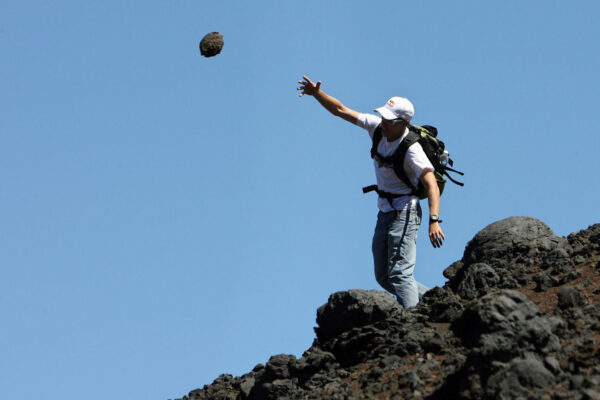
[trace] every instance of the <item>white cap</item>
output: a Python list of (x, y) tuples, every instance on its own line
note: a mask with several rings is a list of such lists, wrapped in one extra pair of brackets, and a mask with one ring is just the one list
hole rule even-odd
[(414, 106), (408, 99), (401, 97), (396, 96), (389, 99), (387, 103), (383, 106), (374, 110), (380, 114), (383, 118), (391, 120), (399, 118), (410, 121), (414, 115)]

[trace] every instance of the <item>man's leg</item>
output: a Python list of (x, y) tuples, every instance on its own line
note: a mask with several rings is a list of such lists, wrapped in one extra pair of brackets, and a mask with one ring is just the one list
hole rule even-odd
[(377, 222), (372, 243), (372, 250), (374, 262), (374, 269), (376, 281), (387, 291), (396, 296), (395, 288), (390, 284), (388, 274), (388, 230), (395, 218), (395, 212), (390, 212), (384, 213), (380, 211), (377, 217)]
[(414, 278), (414, 270), (416, 259), (416, 247), (417, 235), (421, 219), (421, 210), (419, 205), (417, 209), (411, 210), (407, 209), (396, 213), (396, 217), (390, 228), (388, 235), (388, 261), (389, 281), (394, 288), (398, 301), (406, 308), (415, 306), (419, 301), (417, 284)]
[(428, 287), (415, 280), (417, 287), (418, 297), (420, 302), (422, 299), (424, 294), (432, 288), (430, 288)]

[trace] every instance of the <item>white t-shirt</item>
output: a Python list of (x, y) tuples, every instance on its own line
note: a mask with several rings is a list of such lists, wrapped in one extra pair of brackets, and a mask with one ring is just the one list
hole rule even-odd
[[(409, 179), (414, 186), (418, 186), (419, 178), (426, 170), (434, 171), (434, 167), (428, 159), (419, 143), (415, 143), (408, 148), (404, 162), (404, 167)], [(378, 189), (388, 192), (399, 194), (412, 192), (412, 188), (408, 187), (395, 173), (393, 169), (381, 165), (374, 159), (374, 164)], [(417, 196), (401, 196), (393, 200), (393, 209), (388, 200), (380, 197), (378, 200), (378, 206), (381, 211), (386, 212), (396, 210), (400, 211), (408, 207), (412, 209), (417, 206), (419, 199)], [(380, 142), (377, 149), (380, 154), (385, 157), (391, 156), (398, 148), (401, 142), (409, 132), (408, 127), (403, 135), (398, 139), (388, 142), (387, 138), (383, 137)], [(375, 115), (361, 113), (358, 117), (358, 125), (368, 131), (372, 140), (376, 128), (381, 122), (381, 118)]]

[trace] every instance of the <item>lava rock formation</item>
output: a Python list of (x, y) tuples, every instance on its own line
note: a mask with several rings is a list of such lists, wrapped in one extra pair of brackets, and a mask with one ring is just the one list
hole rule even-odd
[(401, 308), (388, 293), (379, 291), (351, 290), (332, 294), (327, 303), (317, 310), (316, 340), (300, 359), (292, 355), (276, 355), (243, 376), (221, 375), (211, 384), (191, 392), (181, 400), (336, 399), (546, 399), (551, 400), (600, 399), (600, 223), (565, 238), (556, 236), (543, 222), (529, 217), (512, 217), (491, 224), (478, 233), (467, 245), (462, 259), (452, 264), (443, 272), (448, 282), (427, 292), (419, 305), (410, 309)]

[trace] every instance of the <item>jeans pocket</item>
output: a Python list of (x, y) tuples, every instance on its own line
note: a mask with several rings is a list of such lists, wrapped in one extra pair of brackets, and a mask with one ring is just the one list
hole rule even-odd
[(415, 222), (418, 226), (419, 225), (421, 224), (422, 216), (422, 209), (419, 203), (417, 206), (414, 215), (415, 213)]
[(399, 211), (395, 211), (394, 221), (397, 222), (405, 222), (411, 211), (404, 209), (406, 210)]

